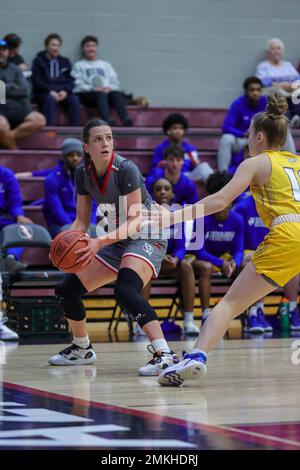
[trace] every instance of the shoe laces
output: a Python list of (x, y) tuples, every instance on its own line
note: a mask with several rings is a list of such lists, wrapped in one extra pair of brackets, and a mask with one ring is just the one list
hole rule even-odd
[[(152, 344), (149, 344), (147, 347), (148, 351), (153, 355), (153, 358), (146, 364), (150, 364), (154, 365), (161, 362), (162, 360), (163, 355), (167, 353), (162, 352), (160, 353), (159, 353), (156, 351)], [(171, 351), (170, 352), (171, 354)]]
[(79, 351), (80, 348), (75, 344), (73, 342), (71, 345), (65, 348), (61, 351), (58, 353), (61, 355), (68, 355), (74, 352), (75, 351)]

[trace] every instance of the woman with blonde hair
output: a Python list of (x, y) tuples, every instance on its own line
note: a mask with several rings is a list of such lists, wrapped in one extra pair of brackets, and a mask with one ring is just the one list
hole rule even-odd
[(186, 353), (181, 362), (164, 370), (158, 378), (160, 385), (180, 385), (187, 379), (198, 379), (206, 375), (206, 363), (207, 355), (221, 339), (228, 328), (231, 321), (259, 299), (269, 294), (279, 286), (283, 286), (300, 271), (300, 157), (289, 152), (281, 151), (288, 129), (288, 121), (284, 115), (287, 110), (286, 98), (273, 90), (268, 97), (267, 111), (259, 113), (252, 118), (248, 142), (251, 157), (241, 163), (234, 176), (227, 185), (218, 192), (205, 198), (201, 202), (167, 215), (163, 209), (160, 217), (162, 226), (199, 217), (198, 205), (202, 203), (205, 215), (216, 213), (226, 207), (250, 186), (259, 216), (270, 231), (255, 252), (251, 260), (236, 279), (220, 302), (215, 307), (204, 324), (192, 353)]

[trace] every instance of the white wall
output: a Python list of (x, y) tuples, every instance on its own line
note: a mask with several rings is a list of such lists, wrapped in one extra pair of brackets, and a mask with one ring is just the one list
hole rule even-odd
[(90, 33), (98, 36), (101, 42), (101, 56), (112, 63), (118, 71), (124, 90), (148, 97), (152, 105), (225, 107), (242, 91), (241, 84), (245, 77), (254, 73), (257, 62), (263, 59), (266, 41), (271, 37), (279, 37), (284, 41), (286, 48), (285, 58), (297, 66), (300, 55), (300, 0), (125, 0), (53, 0), (49, 1), (27, 0), (0, 0), (0, 35), (15, 32), (21, 35), (24, 42), (22, 53), (29, 62), (37, 52), (43, 48), (43, 40), (48, 33), (57, 32), (62, 35), (64, 42), (62, 53), (74, 61), (79, 58), (79, 42), (83, 36)]

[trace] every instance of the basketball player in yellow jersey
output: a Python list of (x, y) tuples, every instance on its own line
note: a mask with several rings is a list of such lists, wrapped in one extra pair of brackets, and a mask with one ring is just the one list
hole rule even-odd
[(288, 126), (288, 122), (284, 115), (287, 110), (286, 100), (276, 92), (271, 92), (268, 98), (267, 111), (254, 116), (251, 123), (248, 144), (251, 157), (242, 163), (229, 183), (217, 193), (207, 197), (192, 206), (192, 210), (187, 208), (166, 215), (165, 211), (161, 210), (160, 221), (161, 226), (173, 225), (179, 220), (188, 220), (196, 217), (197, 204), (204, 204), (204, 215), (212, 214), (225, 208), (239, 195), (247, 189), (249, 185), (260, 217), (270, 231), (254, 253), (252, 260), (242, 271), (223, 298), (214, 308), (202, 328), (194, 349), (185, 355), (181, 362), (164, 370), (157, 380), (162, 385), (180, 385), (187, 379), (198, 380), (206, 374), (206, 363), (207, 355), (224, 335), (231, 321), (259, 299), (264, 297), (279, 286), (283, 286), (300, 271), (300, 156), (280, 151), (285, 140)]

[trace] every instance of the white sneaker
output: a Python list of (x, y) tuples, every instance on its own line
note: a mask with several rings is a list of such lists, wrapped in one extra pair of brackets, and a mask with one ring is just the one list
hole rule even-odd
[(0, 322), (0, 339), (4, 341), (18, 341), (19, 339), (19, 335), (14, 331), (7, 327), (4, 323)]
[(206, 363), (206, 359), (203, 354), (199, 353), (191, 354), (185, 352), (183, 360), (176, 364), (162, 371), (158, 378), (158, 384), (165, 386), (179, 386), (183, 384), (185, 380), (192, 380), (197, 381), (201, 379), (206, 375), (207, 371)]
[(184, 333), (187, 335), (194, 336), (199, 335), (200, 331), (200, 328), (193, 322), (195, 321), (191, 321), (185, 324), (184, 325)]
[(97, 359), (96, 353), (94, 351), (91, 344), (86, 348), (81, 348), (73, 343), (61, 351), (56, 355), (49, 358), (48, 363), (54, 366), (78, 365), (82, 365), (93, 364)]
[(144, 376), (155, 376), (159, 375), (162, 371), (170, 366), (178, 363), (179, 359), (175, 353), (171, 351), (167, 353), (163, 351), (160, 355), (155, 351), (152, 345), (147, 346), (149, 352), (153, 354), (153, 358), (144, 366), (138, 370), (139, 375)]

